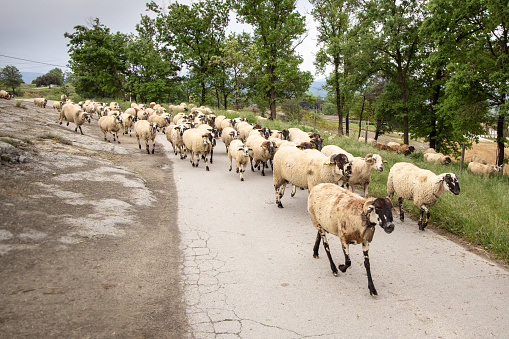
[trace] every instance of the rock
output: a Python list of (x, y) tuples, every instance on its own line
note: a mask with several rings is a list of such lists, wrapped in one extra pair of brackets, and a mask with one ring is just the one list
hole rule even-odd
[(17, 161), (18, 158), (19, 160), (19, 154), (20, 156), (18, 149), (11, 145), (5, 142), (1, 141), (0, 142), (0, 158), (4, 161), (10, 161), (8, 162)]

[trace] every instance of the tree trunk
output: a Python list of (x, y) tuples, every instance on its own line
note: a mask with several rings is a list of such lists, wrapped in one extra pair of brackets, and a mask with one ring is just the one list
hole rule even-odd
[(201, 88), (201, 95), (200, 106), (204, 105), (206, 97), (206, 86), (204, 81), (202, 81), (200, 82)]
[(440, 96), (441, 88), (440, 81), (442, 78), (442, 69), (438, 69), (435, 76), (435, 83), (434, 87), (432, 100), (431, 107), (432, 116), (430, 124), (431, 126), (431, 131), (429, 137), (429, 147), (435, 149), (436, 149), (437, 145), (437, 138), (438, 132), (437, 134), (436, 115), (436, 111), (435, 107), (437, 107)]
[(271, 66), (268, 69), (270, 76), (269, 100), (270, 114), (271, 112), (270, 119), (272, 120), (276, 120), (276, 103), (275, 82), (275, 74), (274, 76), (275, 67)]
[(503, 164), (504, 158), (504, 134), (503, 136), (504, 128), (504, 115), (500, 113), (499, 114), (497, 121), (497, 145), (498, 149), (497, 151), (498, 155), (497, 160), (497, 165), (500, 166)]
[(224, 94), (224, 109), (227, 110), (227, 102), (228, 94)]
[[(359, 139), (361, 135), (362, 123), (362, 118), (365, 102), (365, 94), (363, 97), (363, 101), (359, 118), (359, 128), (358, 137)], [(366, 137), (367, 139), (367, 135), (366, 133)]]
[(346, 116), (346, 129), (345, 127), (346, 133), (345, 133), (348, 137), (349, 133), (349, 111)]
[(376, 127), (375, 136), (374, 138), (377, 142), (378, 140), (378, 139), (380, 132), (382, 122), (378, 120), (377, 119)]

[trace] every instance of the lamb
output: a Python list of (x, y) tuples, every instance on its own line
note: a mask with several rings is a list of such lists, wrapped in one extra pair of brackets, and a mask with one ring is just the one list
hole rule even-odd
[(474, 154), (471, 158), (471, 162), (475, 162), (480, 163), (486, 165), (488, 165), (488, 162), (482, 157), (480, 155)]
[(502, 171), (502, 167), (501, 166), (491, 165), (484, 164), (476, 162), (470, 162), (467, 168), (467, 171), (473, 174), (480, 175), (487, 177), (489, 177), (496, 173), (498, 173)]
[(155, 114), (148, 117), (148, 122), (155, 123), (157, 124), (158, 128), (162, 129), (162, 132), (165, 133), (165, 128), (171, 124), (171, 116), (167, 113), (162, 114), (164, 115), (155, 115)]
[(79, 129), (81, 134), (85, 134), (82, 131), (81, 124), (82, 126), (86, 120), (90, 123), (91, 119), (89, 113), (84, 113), (78, 105), (65, 104), (60, 112), (59, 116), (60, 126), (65, 118), (67, 122), (67, 126), (69, 126), (69, 122), (73, 122), (75, 125), (75, 133)]
[[(155, 140), (157, 129), (157, 123), (151, 123), (146, 120), (140, 120), (135, 123), (134, 127), (135, 135), (137, 139), (139, 145), (139, 149), (141, 149), (140, 137), (144, 139), (146, 147), (147, 154), (154, 154), (155, 148)], [(152, 151), (150, 152), (149, 140), (153, 141), (152, 142)]]
[(233, 128), (231, 127), (227, 127), (222, 131), (222, 135), (221, 137), (224, 144), (226, 148), (226, 152), (228, 152), (228, 149), (230, 144), (233, 140), (237, 139), (238, 135), (237, 131)]
[(232, 140), (229, 147), (228, 152), (228, 157), (230, 165), (229, 167), (229, 171), (233, 170), (232, 169), (232, 159), (236, 160), (235, 161), (236, 167), (236, 172), (240, 174), (240, 181), (244, 181), (243, 174), (250, 158), (248, 153), (253, 150), (246, 144), (239, 140)]
[(43, 98), (35, 98), (34, 101), (34, 105), (41, 108), (45, 108), (47, 103), (47, 99)]
[(267, 140), (263, 137), (254, 135), (247, 138), (246, 143), (252, 150), (250, 152), (250, 159), (251, 169), (254, 173), (253, 161), (256, 167), (261, 170), (262, 176), (266, 176), (264, 171), (268, 161), (269, 163), (273, 158), (276, 151), (275, 144), (271, 141)]
[[(187, 152), (191, 153), (190, 161), (193, 167), (198, 167), (200, 158), (198, 157), (201, 155), (203, 156), (206, 163), (206, 171), (209, 171), (208, 161), (207, 157), (212, 150), (211, 134), (208, 130), (196, 129), (189, 129), (184, 132), (183, 137), (183, 141)], [(195, 154), (197, 156), (197, 160), (195, 165), (194, 158)]]
[(171, 144), (173, 148), (174, 154), (180, 153), (180, 159), (184, 159), (186, 156), (183, 139), (183, 134), (189, 127), (183, 124), (178, 124), (180, 125), (173, 126), (167, 129), (165, 134), (167, 139)]
[(136, 122), (136, 117), (126, 112), (122, 113), (120, 115), (122, 119), (123, 135), (129, 134), (131, 137), (131, 132), (135, 122)]
[(427, 153), (425, 154), (424, 155), (424, 160), (428, 162), (445, 165), (449, 165), (451, 162), (451, 158), (441, 153)]
[(283, 147), (275, 154), (274, 158), (273, 175), (276, 198), (276, 203), (279, 208), (283, 208), (281, 200), (284, 194), (287, 183), (311, 191), (315, 185), (326, 182), (335, 184), (344, 177), (349, 177), (351, 174), (351, 165), (346, 155), (342, 154), (333, 155), (328, 157), (316, 150), (308, 150), (302, 151), (295, 147)]
[[(400, 220), (404, 221), (404, 215), (402, 209), (402, 204), (404, 199), (413, 201), (414, 205), (421, 209), (420, 218), (418, 224), (420, 230), (424, 230), (428, 223), (430, 215), (428, 208), (435, 205), (442, 193), (449, 191), (456, 195), (460, 194), (460, 189), (457, 177), (452, 173), (445, 173), (437, 175), (428, 170), (422, 169), (410, 163), (403, 162), (394, 164), (389, 173), (387, 187), (387, 191), (391, 201), (395, 192), (399, 195), (398, 199), (400, 215)], [(426, 219), (423, 223), (423, 216), (426, 212)]]
[(392, 203), (388, 198), (373, 198), (367, 199), (331, 183), (323, 183), (316, 186), (311, 192), (308, 198), (308, 213), (312, 223), (318, 231), (313, 250), (313, 257), (318, 258), (319, 245), (322, 239), (325, 251), (328, 257), (331, 269), (334, 275), (337, 277), (338, 271), (332, 258), (325, 233), (330, 233), (339, 237), (345, 258), (345, 264), (338, 266), (339, 270), (344, 273), (351, 265), (349, 249), (349, 244), (361, 244), (364, 256), (364, 263), (368, 280), (368, 287), (371, 296), (376, 296), (377, 292), (373, 283), (370, 269), (369, 252), (369, 244), (373, 238), (376, 225), (382, 227), (386, 233), (391, 234), (395, 227), (393, 222)]
[(101, 130), (103, 132), (105, 141), (109, 141), (107, 138), (107, 133), (111, 133), (113, 137), (113, 141), (117, 141), (119, 144), (120, 142), (118, 139), (118, 132), (122, 127), (122, 118), (118, 115), (112, 115), (110, 116), (104, 116), (99, 119), (98, 123)]

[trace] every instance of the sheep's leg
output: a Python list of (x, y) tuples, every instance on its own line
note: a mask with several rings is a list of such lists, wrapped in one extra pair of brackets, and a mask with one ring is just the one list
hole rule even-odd
[(292, 188), (291, 197), (294, 197), (296, 193), (296, 189), (297, 187), (296, 185), (292, 185)]
[(190, 162), (192, 163), (192, 167), (195, 167), (194, 160), (194, 153), (192, 152), (190, 152)]
[[(364, 184), (364, 198), (368, 198), (368, 184)], [(352, 187), (352, 191), (353, 193), (353, 189)]]
[(404, 221), (404, 213), (402, 209), (403, 201), (404, 199), (402, 197), (398, 197), (399, 210), (400, 214), (400, 220), (403, 221)]
[(213, 149), (211, 149), (210, 158), (210, 164), (213, 164)]
[(139, 135), (136, 135), (139, 146), (140, 151), (141, 149), (141, 145)]
[(152, 140), (152, 152), (150, 153), (154, 154), (155, 148), (155, 140)]
[[(420, 211), (421, 211), (420, 216), (419, 223), (418, 221), (419, 230), (423, 231), (427, 225), (429, 220), (430, 214), (429, 210), (427, 209), (425, 205), (422, 205)], [(426, 219), (424, 223), (422, 221), (424, 213), (426, 213)]]
[(250, 159), (250, 163), (252, 172), (254, 172), (253, 162), (253, 158), (251, 156)]
[(261, 168), (262, 176), (265, 176), (265, 171), (264, 173), (265, 165), (266, 163), (262, 161), (261, 164)]
[(321, 242), (321, 235), (319, 231), (317, 233), (316, 241), (315, 239), (315, 244), (313, 250), (313, 257), (315, 258), (319, 258), (319, 254), (318, 254), (320, 242)]
[(283, 206), (281, 202), (281, 198), (283, 197), (285, 191), (286, 185), (285, 181), (281, 186), (277, 187), (276, 185), (275, 187), (276, 199), (276, 203), (278, 207), (279, 208), (283, 208)]
[(367, 242), (362, 243), (364, 258), (364, 264), (366, 271), (368, 279), (368, 287), (370, 291), (371, 296), (373, 296), (377, 295), (377, 292), (374, 286), (371, 274), (370, 268), (369, 255), (368, 256), (369, 248), (369, 243)]
[[(232, 158), (229, 154), (229, 171), (232, 171)], [(238, 172), (238, 167), (237, 169), (237, 174)]]
[(244, 181), (243, 173), (245, 172), (245, 167), (242, 163), (240, 166), (240, 180), (243, 181)]
[(345, 258), (345, 264), (343, 265), (339, 265), (338, 267), (340, 271), (344, 273), (351, 265), (351, 261), (349, 253), (349, 247), (348, 243), (343, 243), (343, 241), (341, 241), (342, 243), (342, 247)]
[(318, 233), (319, 233), (322, 239), (323, 245), (329, 260), (331, 269), (334, 275), (337, 276), (338, 274), (338, 272), (334, 262), (331, 255), (329, 246), (327, 241), (326, 234), (322, 227), (319, 225), (318, 224), (319, 228)]
[(208, 159), (206, 155), (205, 157), (206, 171), (209, 171), (210, 170), (208, 165), (209, 165)]

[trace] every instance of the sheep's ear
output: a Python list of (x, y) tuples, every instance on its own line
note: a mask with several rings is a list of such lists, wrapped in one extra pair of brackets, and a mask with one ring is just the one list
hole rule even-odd
[(325, 165), (330, 166), (331, 164), (330, 160), (329, 162), (328, 160), (325, 164)]
[(443, 176), (435, 183), (438, 184), (444, 181), (444, 176)]

